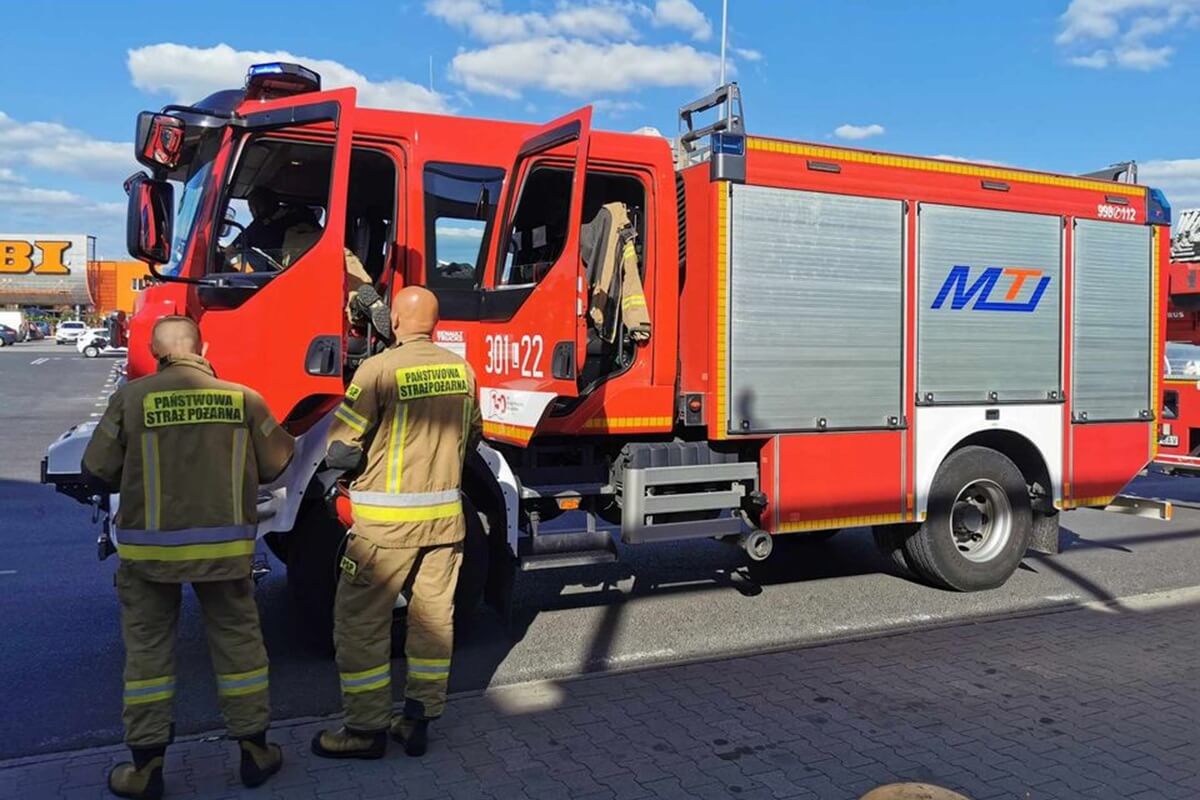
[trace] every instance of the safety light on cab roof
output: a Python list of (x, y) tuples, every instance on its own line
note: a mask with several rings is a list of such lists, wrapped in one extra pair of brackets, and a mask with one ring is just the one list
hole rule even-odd
[(321, 90), (321, 81), (318, 73), (300, 65), (282, 62), (272, 62), (252, 65), (247, 71), (245, 94), (247, 100), (268, 100)]

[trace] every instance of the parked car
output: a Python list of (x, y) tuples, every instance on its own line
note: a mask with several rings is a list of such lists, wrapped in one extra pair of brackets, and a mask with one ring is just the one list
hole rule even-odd
[(127, 353), (127, 348), (121, 347), (112, 347), (108, 338), (108, 328), (89, 328), (86, 333), (80, 336), (76, 342), (77, 351), (88, 358), (95, 358), (102, 355), (111, 356)]
[(76, 342), (79, 337), (88, 330), (87, 324), (80, 320), (67, 320), (59, 323), (56, 329), (55, 338), (57, 344), (61, 345)]
[(24, 327), (24, 341), (39, 341), (45, 338), (45, 335), (40, 327), (35, 322), (28, 322)]
[(12, 345), (18, 341), (19, 337), (18, 332), (14, 329), (6, 325), (0, 324), (0, 347)]

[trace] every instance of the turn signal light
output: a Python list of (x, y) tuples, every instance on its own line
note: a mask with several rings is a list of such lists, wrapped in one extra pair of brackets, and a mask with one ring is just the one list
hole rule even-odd
[(556, 501), (559, 509), (565, 511), (571, 511), (578, 510), (581, 506), (581, 502), (582, 498), (578, 497), (566, 497), (564, 498), (558, 498)]

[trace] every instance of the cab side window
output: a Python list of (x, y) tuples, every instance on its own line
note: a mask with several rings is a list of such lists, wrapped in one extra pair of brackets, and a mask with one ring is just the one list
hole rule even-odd
[(332, 149), (329, 145), (261, 136), (250, 139), (243, 148), (226, 195), (226, 206), (222, 211), (224, 223), (220, 231), (211, 272), (280, 272), (292, 265), (317, 243), (323, 231), (330, 190)]
[(483, 265), (505, 174), (504, 169), (486, 166), (444, 163), (429, 163), (423, 173), (425, 229), (425, 265), (426, 285), (432, 289), (447, 288), (474, 289), (480, 286)]
[(573, 170), (539, 165), (530, 170), (522, 188), (511, 228), (507, 233), (507, 240), (500, 243), (505, 247), (504, 256), (497, 279), (497, 286), (516, 286), (538, 284), (561, 257), (567, 238), (567, 229), (571, 198)]

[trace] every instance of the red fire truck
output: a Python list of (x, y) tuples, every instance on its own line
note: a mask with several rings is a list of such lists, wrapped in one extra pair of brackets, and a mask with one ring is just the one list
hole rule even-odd
[[(339, 477), (322, 468), (324, 431), (356, 364), (379, 344), (346, 331), (344, 257), (355, 252), (385, 296), (403, 284), (425, 284), (441, 299), (437, 342), (469, 359), (478, 375), (486, 441), (466, 467), (463, 502), (470, 529), (459, 597), (463, 605), (520, 571), (611, 562), (625, 545), (715, 537), (742, 545), (751, 560), (767, 558), (776, 535), (813, 535), (870, 525), (881, 548), (921, 580), (958, 591), (1003, 584), (1029, 548), (1056, 552), (1060, 510), (1104, 505), (1155, 456), (1158, 383), (1162, 356), (1169, 208), (1159, 192), (1135, 184), (748, 136), (736, 84), (680, 109), (679, 139), (592, 130), (590, 107), (540, 125), (359, 108), (352, 89), (321, 91), (317, 74), (292, 64), (251, 67), (245, 88), (140, 116), (135, 154), (149, 170), (130, 179), (129, 247), (158, 273), (131, 322), (130, 376), (154, 369), (146, 344), (151, 323), (163, 314), (186, 314), (199, 321), (218, 375), (255, 386), (300, 442), (289, 473), (262, 492), (260, 531), (287, 564), (299, 597), (328, 602), (343, 530), (328, 510)], [(250, 245), (248, 203), (262, 186), (273, 191), (276, 217), (304, 218), (323, 232), (302, 252)], [(49, 453), (45, 479), (77, 492), (78, 453), (90, 430), (86, 424), (67, 433)]]
[(1166, 335), (1167, 343), (1163, 361), (1164, 379), (1159, 444), (1158, 464), (1170, 471), (1185, 474), (1200, 474), (1200, 208), (1181, 211), (1177, 223), (1177, 229), (1171, 244), (1168, 278), (1169, 298)]

